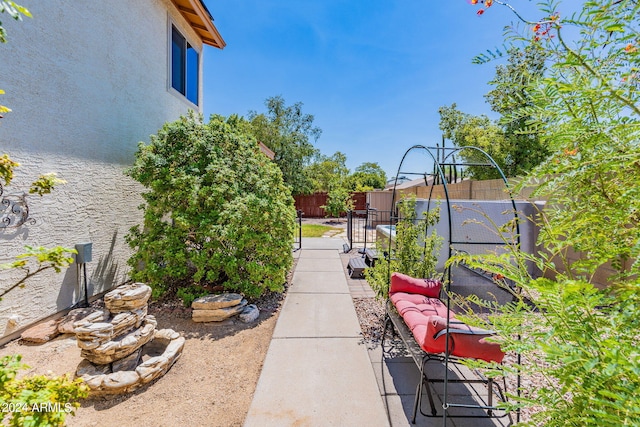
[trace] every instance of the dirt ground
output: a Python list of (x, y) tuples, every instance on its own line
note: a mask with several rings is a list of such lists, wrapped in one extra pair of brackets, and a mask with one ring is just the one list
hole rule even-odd
[[(260, 308), (260, 316), (256, 322), (247, 325), (234, 317), (223, 322), (195, 323), (191, 320), (191, 309), (184, 308), (180, 302), (149, 303), (148, 313), (156, 317), (158, 329), (170, 328), (182, 334), (186, 339), (183, 353), (166, 375), (135, 392), (109, 399), (99, 398), (85, 400), (74, 416), (67, 416), (67, 426), (89, 427), (132, 426), (197, 426), (216, 427), (241, 426), (249, 409), (285, 293), (269, 295), (253, 302)], [(0, 357), (13, 354), (22, 354), (22, 362), (28, 365), (29, 369), (20, 371), (19, 376), (32, 374), (73, 375), (82, 359), (74, 335), (62, 335), (47, 343), (40, 345), (29, 345), (16, 340), (0, 347)], [(326, 219), (305, 219), (306, 222), (328, 225), (339, 228), (346, 228), (346, 220)], [(291, 283), (295, 263), (286, 280)]]
[[(148, 386), (126, 395), (110, 399), (85, 400), (74, 417), (66, 417), (68, 426), (241, 426), (248, 411), (275, 325), (281, 304), (280, 297), (275, 296), (260, 305), (261, 313), (256, 323), (246, 324), (236, 319), (210, 323), (195, 323), (191, 321), (191, 310), (183, 307), (178, 303), (149, 304), (149, 314), (156, 316), (159, 329), (170, 328), (180, 332), (186, 339), (183, 353), (167, 374)], [(80, 351), (72, 335), (64, 335), (43, 345), (25, 345), (16, 340), (0, 348), (0, 357), (9, 354), (22, 354), (23, 362), (32, 367), (23, 373), (32, 373), (61, 375), (66, 373), (73, 374), (81, 360)]]
[[(260, 309), (260, 316), (256, 322), (247, 325), (234, 317), (223, 322), (195, 323), (191, 320), (191, 309), (184, 308), (180, 302), (150, 302), (148, 312), (156, 317), (159, 329), (170, 328), (182, 334), (186, 339), (182, 355), (165, 376), (132, 393), (108, 399), (100, 398), (84, 400), (74, 416), (67, 416), (67, 425), (80, 427), (139, 426), (197, 426), (216, 427), (241, 426), (249, 409), (285, 294), (271, 294), (255, 302)], [(29, 345), (16, 340), (0, 347), (0, 357), (12, 354), (22, 354), (22, 362), (31, 367), (18, 375), (40, 374), (73, 375), (82, 359), (74, 335), (63, 335), (47, 343), (40, 345)], [(346, 228), (346, 219), (304, 219), (304, 221), (340, 228)], [(290, 284), (295, 264), (287, 279)]]

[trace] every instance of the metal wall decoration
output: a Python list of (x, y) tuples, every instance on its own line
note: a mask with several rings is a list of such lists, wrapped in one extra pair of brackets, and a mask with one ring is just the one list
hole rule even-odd
[(9, 228), (16, 228), (25, 224), (32, 225), (36, 223), (35, 219), (29, 217), (29, 207), (26, 198), (26, 193), (18, 194), (10, 194), (4, 195), (4, 189), (1, 183), (0, 186), (0, 229)]

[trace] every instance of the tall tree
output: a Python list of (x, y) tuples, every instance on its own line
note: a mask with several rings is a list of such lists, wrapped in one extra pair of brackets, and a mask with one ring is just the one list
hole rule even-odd
[(529, 112), (533, 104), (531, 93), (532, 88), (543, 75), (545, 70), (545, 63), (548, 53), (538, 45), (528, 45), (523, 49), (513, 48), (509, 50), (508, 63), (504, 65), (497, 65), (494, 79), (488, 83), (495, 87), (486, 94), (485, 98), (493, 110), (501, 115), (500, 123), (505, 139), (503, 168), (506, 176), (515, 176), (524, 174), (542, 162), (549, 155), (549, 151), (543, 143), (536, 127), (531, 126), (532, 117)]
[(374, 189), (382, 189), (385, 187), (387, 178), (385, 173), (378, 163), (368, 162), (364, 162), (355, 169), (354, 173), (349, 176), (347, 186), (352, 191), (370, 191)]
[(313, 125), (314, 116), (302, 112), (303, 103), (299, 102), (287, 107), (283, 97), (279, 96), (269, 97), (265, 102), (267, 113), (249, 112), (248, 116), (250, 124), (249, 130), (257, 140), (263, 143), (275, 153), (275, 161), (281, 170), (286, 184), (290, 187), (293, 194), (302, 194), (311, 192), (311, 183), (304, 171), (318, 151), (313, 145), (320, 136), (322, 132), (320, 128)]
[[(444, 133), (445, 138), (451, 139), (456, 146), (472, 145), (482, 149), (490, 154), (508, 177), (523, 175), (548, 158), (549, 152), (543, 143), (538, 132), (539, 127), (531, 126), (532, 120), (530, 110), (533, 104), (531, 93), (537, 82), (544, 74), (547, 53), (538, 46), (528, 46), (523, 49), (509, 49), (508, 54), (508, 64), (496, 66), (495, 78), (489, 83), (495, 87), (484, 96), (493, 110), (502, 116), (496, 123), (484, 115), (476, 116), (459, 111), (454, 103), (449, 107), (444, 106), (439, 109), (441, 117), (440, 128)], [(469, 167), (469, 174), (476, 179), (500, 178), (498, 172), (490, 169)], [(470, 152), (460, 154), (471, 157), (465, 160), (474, 161), (478, 153)]]
[[(489, 154), (504, 171), (505, 161), (508, 156), (504, 132), (498, 125), (485, 115), (476, 116), (461, 112), (455, 103), (448, 107), (444, 106), (438, 109), (441, 117), (440, 128), (443, 132), (444, 137), (451, 140), (457, 147), (470, 146), (478, 147)], [(471, 177), (478, 180), (500, 178), (499, 172), (492, 168), (470, 166), (466, 172)], [(459, 154), (469, 163), (486, 161), (478, 151), (463, 151)]]
[(349, 170), (346, 166), (346, 155), (338, 151), (331, 156), (327, 156), (318, 154), (315, 161), (306, 168), (306, 173), (312, 183), (312, 190), (315, 192), (327, 192), (336, 187), (346, 187), (346, 180), (349, 174)]

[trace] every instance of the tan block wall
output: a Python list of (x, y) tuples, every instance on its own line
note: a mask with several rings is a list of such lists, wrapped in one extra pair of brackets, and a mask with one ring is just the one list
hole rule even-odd
[[(504, 200), (509, 198), (504, 181), (500, 179), (495, 180), (473, 181), (469, 180), (447, 185), (450, 199), (477, 200)], [(396, 200), (401, 199), (403, 195), (414, 195), (418, 198), (429, 199), (430, 195), (432, 199), (445, 199), (444, 187), (440, 186), (428, 187), (424, 186), (411, 188), (398, 191)], [(597, 270), (591, 281), (598, 287), (606, 287), (610, 276), (618, 272), (608, 263)], [(517, 200), (527, 200), (532, 201), (530, 196), (534, 189), (529, 188), (522, 192), (512, 196)], [(570, 251), (567, 258), (570, 263), (574, 262), (580, 258), (581, 254)], [(553, 278), (552, 272), (546, 272), (545, 277)], [(389, 193), (387, 206), (390, 202), (391, 198), (391, 192), (386, 192)], [(513, 187), (515, 180), (510, 180), (510, 186)], [(626, 263), (627, 270), (631, 262)]]

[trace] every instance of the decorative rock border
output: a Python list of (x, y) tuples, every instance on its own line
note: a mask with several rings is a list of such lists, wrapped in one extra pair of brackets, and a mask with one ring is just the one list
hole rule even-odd
[(90, 390), (90, 396), (103, 396), (114, 395), (131, 392), (165, 374), (179, 358), (184, 347), (185, 339), (178, 333), (170, 329), (156, 330), (151, 342), (143, 346), (139, 357), (143, 358), (148, 354), (156, 354), (160, 348), (164, 347), (164, 351), (159, 355), (150, 357), (139, 364), (134, 369), (117, 371), (112, 370), (115, 363), (103, 365), (93, 363), (84, 359), (77, 368), (76, 376), (82, 378)]
[(115, 395), (129, 392), (142, 386), (165, 374), (180, 356), (184, 346), (185, 340), (180, 334), (170, 329), (156, 330), (157, 323), (154, 316), (147, 315), (147, 302), (151, 294), (151, 287), (141, 283), (134, 283), (121, 286), (104, 295), (106, 310), (97, 311), (74, 323), (74, 330), (83, 360), (77, 368), (76, 375), (84, 380), (88, 387), (91, 396)]

